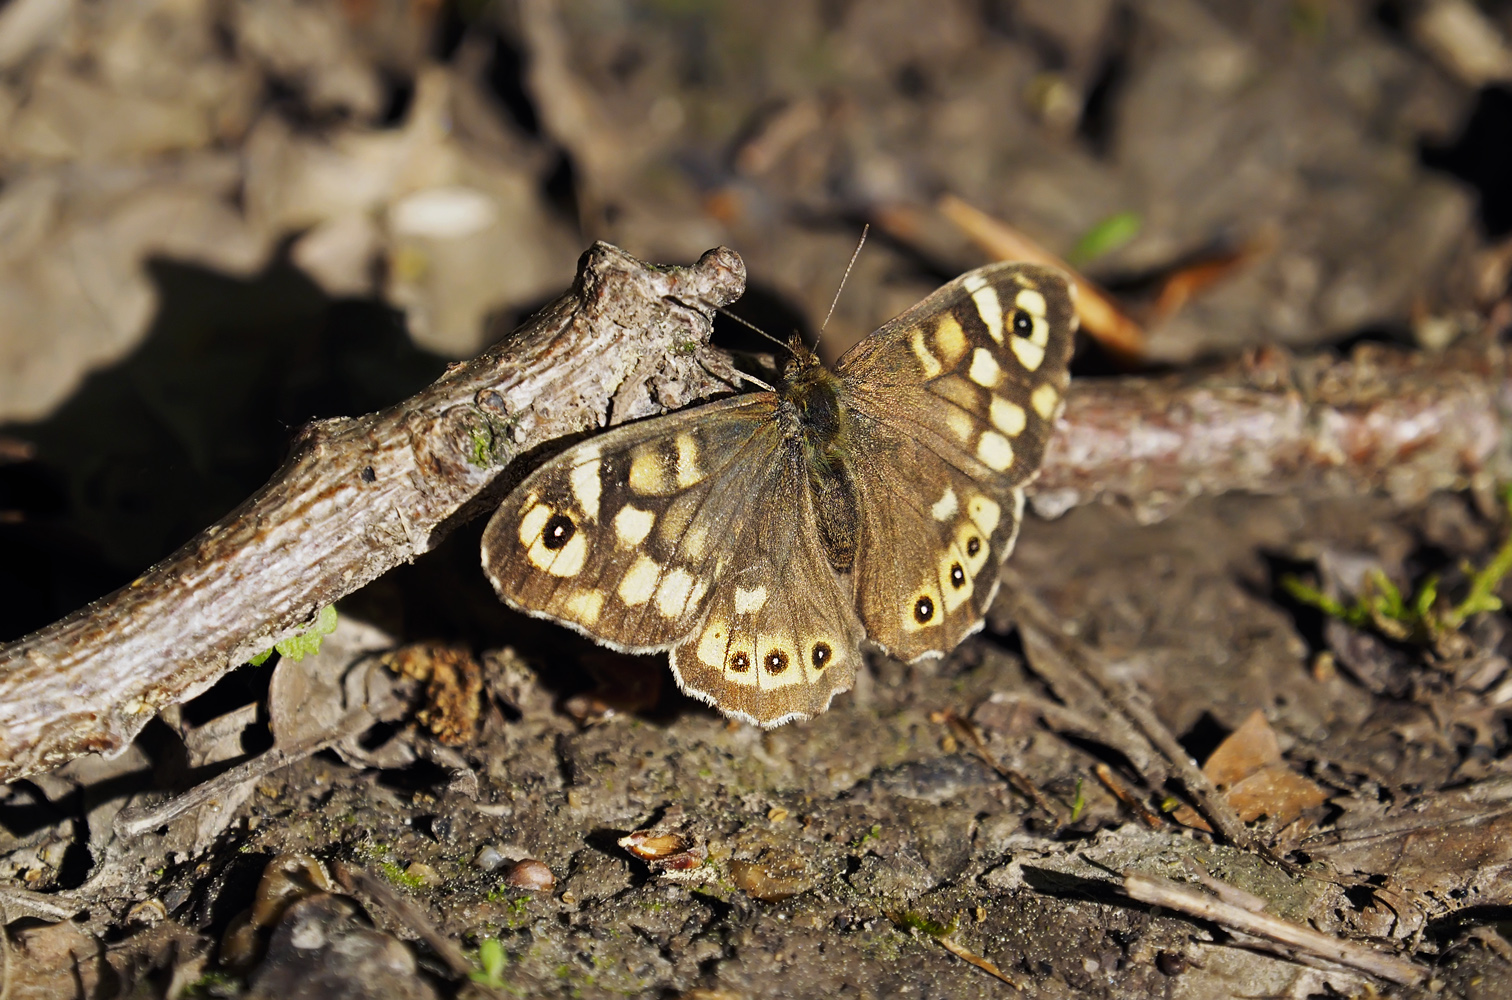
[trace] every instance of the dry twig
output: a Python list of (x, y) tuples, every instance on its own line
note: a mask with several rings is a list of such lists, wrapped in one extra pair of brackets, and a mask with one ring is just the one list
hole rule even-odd
[(1319, 932), (1303, 925), (1229, 903), (1207, 894), (1158, 877), (1129, 872), (1124, 875), (1124, 890), (1136, 900), (1160, 906), (1207, 920), (1234, 931), (1275, 942), (1304, 953), (1401, 985), (1419, 985), (1426, 977), (1424, 971), (1412, 963), (1369, 947)]

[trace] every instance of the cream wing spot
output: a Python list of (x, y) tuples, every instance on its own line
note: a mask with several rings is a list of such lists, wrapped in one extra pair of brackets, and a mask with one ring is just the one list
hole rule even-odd
[(677, 436), (675, 442), (677, 454), (676, 476), (677, 486), (681, 489), (687, 489), (703, 480), (704, 474), (700, 466), (699, 444), (693, 435), (685, 433)]
[(1030, 288), (1024, 288), (1017, 293), (1014, 303), (1016, 307), (1023, 309), (1033, 317), (1044, 318), (1047, 314), (1047, 305), (1044, 296), (1038, 290)]
[(1016, 437), (1026, 428), (1027, 416), (1023, 408), (1017, 404), (997, 396), (993, 396), (990, 405), (990, 418), (993, 425), (1009, 437)]
[(1035, 289), (1025, 288), (1018, 293), (1015, 299), (1015, 306), (1026, 314), (1030, 320), (1030, 331), (1027, 338), (1035, 345), (1044, 348), (1048, 346), (1049, 332), (1046, 302), (1043, 295)]
[(699, 508), (700, 498), (695, 492), (685, 492), (675, 498), (657, 515), (655, 531), (665, 547), (676, 550), (680, 539), (689, 529), (689, 525)]
[(989, 286), (977, 290), (972, 293), (973, 302), (992, 339), (999, 344), (1003, 344), (1003, 314), (995, 289)]
[(628, 481), (630, 488), (641, 495), (662, 495), (669, 492), (665, 464), (663, 457), (655, 446), (642, 446), (633, 452)]
[(941, 374), (943, 370), (942, 364), (929, 349), (925, 342), (923, 328), (915, 328), (912, 332), (909, 340), (910, 346), (923, 371), (924, 379), (931, 379)]
[(1012, 466), (1014, 459), (1013, 448), (1007, 438), (994, 431), (984, 431), (978, 442), (977, 457), (990, 468), (998, 472), (1003, 472)]
[(1060, 395), (1054, 386), (1047, 383), (1042, 385), (1035, 389), (1031, 396), (1031, 404), (1038, 415), (1045, 420), (1053, 419), (1061, 401)]
[(626, 506), (617, 513), (613, 521), (617, 543), (621, 549), (631, 549), (639, 545), (647, 537), (655, 522), (655, 516), (652, 512), (639, 509), (632, 506)]
[(597, 590), (577, 592), (564, 602), (565, 609), (577, 623), (590, 627), (595, 625), (601, 613), (604, 601), (604, 594)]
[(901, 622), (903, 629), (907, 632), (916, 632), (939, 625), (944, 620), (943, 601), (936, 582), (930, 581), (923, 584), (910, 596), (902, 609)]
[(552, 516), (554, 512), (552, 508), (544, 504), (536, 503), (524, 515), (521, 519), (519, 530), (519, 538), (522, 544), (529, 546), (539, 538), (547, 522)]
[(675, 619), (684, 614), (693, 596), (696, 586), (695, 578), (685, 570), (679, 567), (673, 569), (663, 576), (656, 589), (655, 600), (657, 609), (664, 618)]
[(770, 690), (805, 683), (807, 679), (806, 673), (798, 664), (794, 650), (780, 637), (768, 635), (759, 635), (756, 643), (758, 672), (760, 676), (760, 688)]
[(962, 525), (956, 532), (956, 546), (964, 558), (964, 567), (969, 577), (974, 578), (988, 562), (990, 549), (986, 537), (973, 525), (968, 523)]
[(559, 548), (553, 551), (544, 544), (544, 540), (538, 539), (532, 546), (528, 553), (529, 562), (556, 577), (566, 578), (574, 576), (581, 571), (586, 562), (588, 550), (588, 540), (585, 533), (577, 531)]
[(707, 530), (703, 525), (698, 525), (687, 531), (680, 540), (679, 551), (695, 560), (702, 559), (707, 551)]
[(1010, 342), (1012, 350), (1025, 369), (1032, 372), (1037, 370), (1044, 360), (1045, 348), (1029, 339), (1015, 337)]
[(962, 284), (968, 293), (973, 293), (987, 286), (987, 280), (978, 273), (972, 273), (963, 278)]
[[(968, 375), (972, 382), (985, 388), (994, 388), (1002, 381), (1002, 373), (1000, 367), (989, 351), (983, 348), (977, 348), (974, 352)], [(1016, 337), (1013, 342), (1015, 346), (1024, 342)]]
[(972, 440), (976, 431), (976, 423), (969, 414), (961, 410), (952, 408), (946, 412), (945, 419), (946, 425), (959, 441), (964, 444)]
[(990, 536), (996, 528), (1001, 518), (1001, 506), (994, 501), (983, 496), (977, 496), (969, 500), (967, 506), (967, 514), (970, 519), (986, 536)]
[(826, 669), (834, 664), (837, 649), (843, 648), (840, 640), (832, 636), (812, 637), (808, 641), (808, 654), (800, 659), (810, 683), (818, 683)]
[(601, 482), (602, 461), (596, 457), (574, 467), (570, 475), (571, 488), (580, 508), (590, 520), (598, 520), (602, 487)]
[(696, 652), (698, 659), (707, 666), (717, 668), (723, 665), (729, 624), (711, 618), (705, 625)]
[(662, 568), (660, 564), (641, 553), (620, 581), (617, 593), (621, 601), (628, 606), (637, 606), (650, 600), (655, 593)]
[(974, 590), (974, 581), (975, 573), (969, 569), (968, 561), (957, 545), (952, 544), (941, 557), (939, 568), (939, 584), (946, 613), (952, 613), (969, 599)]
[(954, 518), (959, 509), (958, 499), (953, 488), (948, 486), (940, 498), (931, 506), (931, 514), (937, 521), (946, 522)]
[(737, 585), (734, 595), (734, 608), (737, 614), (746, 615), (760, 610), (765, 606), (768, 596), (767, 588), (762, 584), (748, 590)]
[(953, 366), (965, 353), (968, 345), (961, 325), (953, 316), (947, 313), (941, 317), (934, 331), (934, 341), (936, 347), (947, 363)]
[(936, 394), (964, 409), (974, 412), (980, 408), (984, 393), (982, 389), (957, 376), (951, 375), (932, 382), (930, 389)]

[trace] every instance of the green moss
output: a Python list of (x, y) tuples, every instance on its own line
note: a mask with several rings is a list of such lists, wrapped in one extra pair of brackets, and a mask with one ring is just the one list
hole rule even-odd
[(211, 971), (203, 974), (187, 986), (182, 996), (188, 1000), (233, 995), (239, 995), (243, 984), (239, 977), (217, 971)]
[(943, 924), (932, 920), (917, 911), (907, 910), (892, 915), (893, 921), (900, 925), (923, 933), (934, 938), (947, 937), (955, 933), (958, 923), (957, 918), (952, 918), (949, 924)]
[(488, 468), (492, 463), (492, 436), (482, 429), (475, 429), (471, 432), (470, 439), (471, 448), (468, 461), (473, 465), (480, 468)]
[(424, 887), (424, 882), (419, 878), (410, 874), (398, 864), (390, 861), (380, 861), (377, 866), (380, 872), (389, 882), (413, 892), (420, 892)]

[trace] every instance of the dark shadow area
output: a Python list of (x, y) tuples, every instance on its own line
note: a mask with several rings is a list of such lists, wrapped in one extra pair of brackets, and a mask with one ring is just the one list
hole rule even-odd
[(1193, 725), (1178, 737), (1183, 748), (1197, 761), (1205, 761), (1232, 732), (1208, 712), (1203, 712)]
[[(740, 299), (725, 308), (736, 319), (722, 313), (715, 316), (711, 340), (716, 346), (732, 352), (778, 355), (779, 363), (788, 356), (779, 344), (785, 344), (796, 334), (805, 344), (813, 345), (815, 341), (809, 321), (803, 310), (772, 287), (751, 280)], [(780, 342), (775, 343), (753, 330), (753, 326)]]
[(36, 446), (34, 461), (0, 467), (0, 509), (15, 512), (0, 527), (0, 637), (12, 638), (40, 627), (129, 581), (252, 494), (277, 468), (295, 431), (311, 420), (340, 415), (357, 415), (398, 402), (434, 380), (446, 362), (411, 345), (400, 313), (369, 301), (332, 301), (281, 256), (261, 274), (247, 281), (168, 261), (151, 265), (161, 302), (148, 336), (130, 357), (90, 375), (67, 402), (44, 422), (6, 427), (4, 433)]
[(1021, 868), (1025, 884), (1042, 895), (1085, 902), (1094, 902), (1114, 905), (1142, 907), (1144, 905), (1132, 901), (1121, 893), (1115, 883), (1105, 879), (1095, 879), (1025, 864)]
[(1495, 241), (1512, 231), (1512, 90), (1505, 86), (1492, 86), (1481, 91), (1475, 106), (1461, 133), (1450, 146), (1425, 147), (1421, 153), (1423, 165), (1446, 172), (1474, 187), (1479, 195), (1479, 219), (1487, 237)]

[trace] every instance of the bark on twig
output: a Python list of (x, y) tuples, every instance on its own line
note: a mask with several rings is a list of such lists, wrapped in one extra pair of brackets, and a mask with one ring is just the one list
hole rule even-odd
[[(45, 770), (88, 752), (119, 753), (157, 710), (203, 692), (228, 670), (306, 626), (320, 609), (433, 546), (455, 524), (483, 510), (488, 487), (514, 458), (552, 440), (590, 428), (679, 407), (727, 386), (732, 372), (724, 356), (704, 350), (713, 312), (743, 290), (744, 265), (731, 250), (713, 250), (691, 268), (651, 268), (604, 243), (585, 254), (574, 291), (550, 305), (507, 340), (396, 407), (360, 418), (318, 422), (302, 432), (288, 461), (258, 494), (127, 587), (32, 635), (0, 648), (0, 782)], [(1123, 502), (1150, 518), (1189, 496), (1233, 490), (1353, 493), (1384, 489), (1405, 501), (1496, 475), (1506, 468), (1507, 361), (1493, 345), (1435, 358), (1370, 348), (1345, 361), (1270, 351), (1215, 372), (1158, 379), (1087, 380), (1076, 384), (1032, 498), (1047, 516), (1098, 498)]]
[(1056, 437), (1048, 448), (1040, 477), (1029, 491), (1037, 512), (1048, 518), (1096, 498), (1128, 504), (1144, 521), (1155, 521), (1192, 496), (1240, 490), (1266, 494), (1351, 495), (1385, 492), (1407, 505), (1438, 491), (1508, 476), (1507, 414), (1512, 411), (1507, 359), (1500, 345), (1478, 342), (1446, 354), (1430, 355), (1365, 344), (1344, 361), (1327, 353), (1298, 359), (1283, 349), (1270, 348), (1214, 371), (1159, 377), (1075, 381)]
[(690, 268), (652, 268), (605, 243), (584, 254), (575, 287), (490, 351), (453, 369), (422, 393), (382, 412), (313, 423), (300, 434), (287, 461), (261, 491), (131, 584), (32, 635), (0, 648), (0, 781), (51, 768), (88, 752), (119, 753), (159, 708), (193, 698), (230, 669), (306, 626), (320, 609), (435, 545), (514, 458), (546, 442), (593, 427), (679, 406), (726, 386), (709, 373), (728, 367), (721, 357), (704, 352), (714, 310), (743, 292), (745, 266), (734, 252), (717, 248)]

